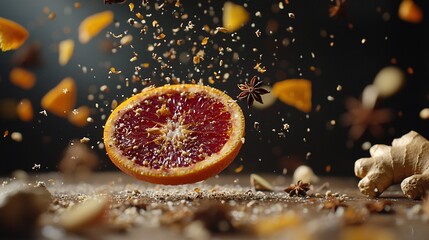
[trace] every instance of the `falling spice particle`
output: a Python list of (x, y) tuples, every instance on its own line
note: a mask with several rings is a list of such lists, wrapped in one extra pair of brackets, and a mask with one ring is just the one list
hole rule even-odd
[(108, 73), (119, 74), (123, 71), (118, 70), (117, 71), (115, 67), (111, 67), (110, 70), (111, 71)]
[(61, 66), (65, 66), (68, 63), (72, 56), (74, 51), (74, 41), (71, 39), (66, 39), (68, 40), (64, 40), (59, 43), (59, 63)]
[(22, 26), (14, 21), (10, 20), (0, 17), (0, 48), (3, 52), (17, 49), (26, 41), (29, 36), (29, 32)]
[(120, 41), (120, 44), (123, 45), (129, 45), (133, 40), (133, 36), (129, 34), (124, 36), (123, 36)]
[(239, 173), (243, 171), (242, 170), (245, 168), (243, 167), (245, 166), (241, 165), (239, 166), (235, 169), (234, 170), (235, 173)]
[(134, 3), (130, 2), (132, 3), (129, 3), (129, 7), (130, 11), (133, 11), (134, 9)]
[(82, 21), (79, 26), (79, 39), (80, 43), (85, 44), (89, 42), (89, 41), (97, 35), (105, 28), (113, 22), (114, 16), (113, 12), (111, 11), (105, 11), (103, 12), (97, 13), (90, 16), (89, 16)]
[(56, 13), (52, 12), (50, 12), (48, 16), (48, 19), (52, 21), (53, 19), (54, 21), (56, 17)]
[(208, 37), (204, 37), (202, 40), (201, 45), (204, 45), (202, 46), (207, 45), (209, 37), (208, 39)]

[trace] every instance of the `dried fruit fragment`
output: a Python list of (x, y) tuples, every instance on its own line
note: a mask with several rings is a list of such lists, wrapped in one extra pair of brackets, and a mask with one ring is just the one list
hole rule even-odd
[(27, 122), (32, 120), (34, 114), (32, 105), (30, 100), (28, 99), (22, 99), (17, 106), (17, 110), (16, 108), (17, 114), (20, 120), (25, 121)]
[(13, 21), (3, 18), (0, 17), (0, 49), (3, 51), (13, 50), (18, 48), (25, 42), (29, 35), (28, 31), (22, 26), (19, 24)]
[(113, 22), (114, 16), (114, 15), (112, 11), (105, 11), (103, 12), (97, 13), (90, 16), (84, 19), (81, 23), (79, 27), (79, 41), (83, 44), (84, 44), (88, 43), (91, 39), (97, 35), (105, 28)]
[(76, 85), (72, 77), (67, 77), (61, 81), (58, 85), (45, 94), (41, 101), (41, 104), (44, 109), (58, 116), (62, 117), (66, 117), (72, 110), (75, 104), (76, 100)]
[(67, 39), (69, 40), (64, 40), (59, 43), (59, 63), (61, 66), (65, 66), (69, 61), (71, 58), (73, 54), (74, 48), (74, 41), (71, 39)]
[(295, 213), (291, 211), (281, 215), (275, 216), (264, 217), (257, 220), (255, 223), (251, 224), (251, 231), (257, 235), (260, 236), (265, 236), (273, 234), (277, 232), (286, 228), (295, 227), (301, 224), (302, 220), (300, 216)]
[(251, 174), (250, 177), (250, 182), (252, 186), (255, 190), (262, 191), (273, 191), (274, 189), (273, 187), (267, 180), (256, 174)]
[(11, 83), (20, 87), (26, 90), (31, 89), (34, 85), (36, 81), (36, 76), (31, 72), (23, 68), (17, 67), (13, 69), (12, 69), (9, 76)]
[(246, 9), (242, 6), (231, 2), (225, 2), (223, 9), (223, 25), (229, 32), (233, 32), (236, 31), (249, 21), (249, 14)]
[(80, 107), (74, 110), (70, 113), (69, 112), (68, 118), (69, 122), (79, 127), (83, 127), (87, 125), (88, 123), (87, 118), (88, 118), (90, 114), (90, 110), (89, 107), (85, 106), (80, 106)]
[(413, 0), (403, 0), (400, 5), (399, 7), (398, 14), (399, 18), (405, 21), (412, 23), (420, 23), (423, 19), (423, 13), (421, 9), (418, 5), (415, 4)]
[(299, 110), (307, 113), (311, 111), (312, 105), (311, 99), (312, 97), (312, 86), (311, 81), (304, 79), (289, 79), (277, 82), (273, 85), (272, 92), (275, 95), (283, 102), (296, 108)]

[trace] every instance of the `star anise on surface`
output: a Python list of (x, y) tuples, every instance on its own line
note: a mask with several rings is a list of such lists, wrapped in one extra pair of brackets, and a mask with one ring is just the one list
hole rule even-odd
[(238, 84), (238, 87), (242, 92), (236, 97), (240, 100), (246, 98), (247, 98), (247, 102), (248, 108), (250, 108), (255, 100), (263, 105), (263, 101), (261, 95), (263, 95), (269, 93), (269, 91), (261, 87), (261, 86), (263, 82), (258, 80), (257, 76), (254, 76), (250, 81), (250, 83)]
[(310, 189), (310, 183), (305, 183), (300, 180), (295, 184), (292, 184), (283, 191), (287, 192), (291, 197), (293, 196), (297, 196), (302, 197), (306, 196), (307, 191), (311, 190)]

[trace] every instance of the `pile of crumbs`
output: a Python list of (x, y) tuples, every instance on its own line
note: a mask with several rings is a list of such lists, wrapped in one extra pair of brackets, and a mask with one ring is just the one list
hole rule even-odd
[[(429, 205), (425, 202), (391, 198), (387, 199), (365, 199), (353, 188), (331, 188), (329, 182), (310, 185), (309, 190), (302, 195), (288, 194), (285, 190), (287, 186), (273, 184), (272, 189), (257, 190), (258, 185), (246, 184), (243, 178), (240, 185), (232, 181), (228, 184), (215, 184), (224, 177), (213, 181), (179, 186), (162, 186), (132, 182), (123, 182), (115, 175), (106, 178), (119, 180), (102, 183), (86, 183), (68, 182), (57, 175), (45, 181), (27, 182), (16, 179), (7, 179), (3, 181), (0, 203), (0, 221), (2, 225), (1, 232), (5, 234), (17, 234), (16, 230), (45, 239), (55, 239), (76, 236), (92, 237), (97, 236), (118, 236), (122, 238), (137, 230), (144, 232), (157, 231), (161, 234), (174, 233), (184, 239), (210, 239), (217, 236), (236, 238), (241, 237), (248, 239), (264, 237), (270, 237), (282, 239), (323, 239), (327, 236), (337, 235), (343, 239), (350, 239), (359, 231), (380, 236), (384, 239), (397, 239), (407, 233), (408, 226), (413, 226), (416, 236), (423, 233), (427, 224)], [(26, 204), (29, 200), (37, 204), (26, 206), (26, 218), (21, 219), (25, 224), (8, 222), (9, 216), (24, 216), (15, 212), (12, 204), (20, 208), (19, 204)], [(28, 214), (33, 214), (34, 221), (29, 223)], [(257, 175), (256, 179), (270, 182)], [(28, 226), (33, 226), (34, 231), (30, 232)], [(104, 174), (93, 174), (98, 177)]]

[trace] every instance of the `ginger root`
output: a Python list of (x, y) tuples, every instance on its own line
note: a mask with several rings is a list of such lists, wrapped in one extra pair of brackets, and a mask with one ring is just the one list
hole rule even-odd
[(361, 179), (358, 186), (362, 194), (372, 197), (376, 197), (393, 184), (401, 183), (401, 189), (406, 196), (413, 199), (421, 198), (429, 188), (429, 141), (415, 131), (410, 132), (392, 141), (392, 146), (383, 145), (381, 144), (373, 146), (369, 149), (371, 157), (358, 159), (355, 163), (355, 175)]

